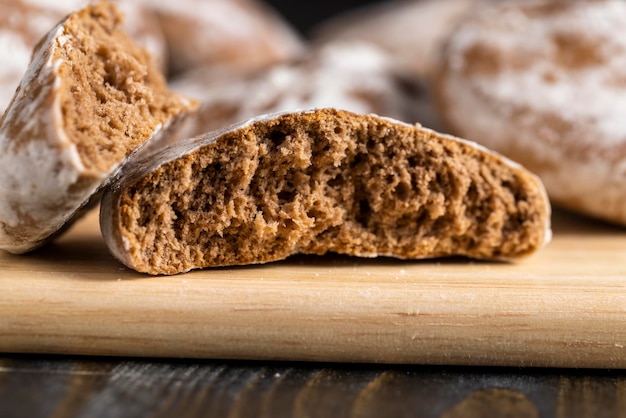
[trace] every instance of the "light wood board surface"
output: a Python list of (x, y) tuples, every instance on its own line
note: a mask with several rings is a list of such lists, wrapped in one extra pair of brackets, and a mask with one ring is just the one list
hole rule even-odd
[(210, 269), (169, 277), (152, 277), (129, 271), (110, 256), (100, 236), (95, 212), (89, 215), (58, 241), (30, 255), (16, 256), (0, 251), (0, 352), (172, 357), (438, 364), (626, 368), (626, 230), (557, 211), (554, 217), (554, 241), (539, 253), (517, 264), (475, 262), (462, 259), (435, 261), (402, 261), (387, 259), (361, 259), (337, 256), (319, 257), (295, 257), (287, 261), (254, 267)]

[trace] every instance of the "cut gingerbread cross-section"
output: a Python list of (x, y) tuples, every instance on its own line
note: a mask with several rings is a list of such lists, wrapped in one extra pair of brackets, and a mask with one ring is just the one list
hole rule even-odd
[(144, 153), (124, 169), (104, 196), (101, 208), (101, 226), (111, 252), (128, 267), (151, 274), (174, 274), (198, 268), (261, 263), (284, 259), (292, 254), (323, 254), (330, 252), (366, 257), (385, 256), (413, 259), (459, 255), (482, 259), (511, 259), (530, 254), (540, 248), (550, 237), (550, 206), (541, 182), (522, 167), (472, 143), (423, 128), (372, 115), (361, 115), (333, 109), (322, 109), (262, 117), (223, 131), (176, 143), (153, 154)]
[(116, 7), (106, 2), (99, 2), (71, 14), (45, 36), (36, 46), (30, 66), (2, 119), (0, 127), (0, 248), (17, 253), (29, 251), (41, 245), (67, 224), (114, 173), (123, 161), (178, 115), (192, 108), (195, 104), (168, 91), (165, 81), (147, 52), (132, 41), (121, 28), (122, 17)]
[(172, 274), (203, 267), (251, 264), (280, 260), (294, 254), (323, 254), (330, 252), (366, 257), (387, 256), (410, 259), (460, 255), (482, 259), (508, 259), (526, 255), (540, 248), (549, 238), (550, 206), (541, 182), (523, 168), (474, 144), (423, 128), (372, 115), (362, 115), (331, 109), (321, 109), (259, 118), (225, 131), (182, 141), (151, 155), (140, 155), (104, 195), (101, 210), (101, 223), (104, 235), (113, 254), (132, 269), (153, 274)]

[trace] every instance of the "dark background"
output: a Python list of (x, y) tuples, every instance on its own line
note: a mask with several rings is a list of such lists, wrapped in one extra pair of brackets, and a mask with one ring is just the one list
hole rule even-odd
[(380, 3), (382, 0), (336, 0), (331, 2), (327, 2), (311, 0), (267, 0), (265, 1), (280, 13), (297, 28), (305, 34), (313, 27), (317, 24), (333, 16), (349, 10), (375, 3)]

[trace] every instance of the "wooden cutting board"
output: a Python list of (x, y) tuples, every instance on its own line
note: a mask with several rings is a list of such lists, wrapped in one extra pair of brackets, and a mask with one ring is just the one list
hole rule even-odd
[(626, 368), (626, 230), (564, 213), (554, 214), (554, 241), (540, 253), (517, 264), (487, 263), (458, 259), (439, 261), (400, 261), (388, 259), (360, 259), (337, 256), (296, 258), (263, 266), (212, 269), (169, 277), (150, 277), (126, 269), (109, 255), (97, 229), (97, 213), (92, 213), (57, 242), (31, 255), (15, 256), (0, 251), (0, 348), (1, 352), (293, 360), (438, 364)]

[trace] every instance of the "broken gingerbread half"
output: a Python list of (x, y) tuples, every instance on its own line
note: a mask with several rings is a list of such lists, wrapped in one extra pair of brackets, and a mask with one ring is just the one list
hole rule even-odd
[(132, 41), (121, 28), (122, 17), (115, 6), (107, 2), (99, 2), (71, 14), (45, 36), (36, 46), (31, 63), (0, 123), (0, 248), (15, 253), (23, 253), (41, 246), (73, 219), (99, 189), (105, 184), (127, 157), (144, 144), (158, 131), (176, 116), (192, 108), (195, 104), (180, 96), (169, 92), (164, 79), (148, 53)]
[(228, 129), (175, 143), (169, 147), (141, 154), (121, 172), (104, 195), (101, 207), (101, 228), (112, 254), (132, 269), (152, 274), (174, 274), (204, 267), (252, 264), (281, 260), (293, 254), (324, 254), (328, 252), (367, 257), (384, 256), (413, 259), (460, 255), (480, 259), (513, 259), (537, 251), (550, 237), (550, 206), (541, 181), (522, 167), (475, 144), (427, 129), (372, 115), (361, 115), (334, 109), (321, 109), (261, 117)]

